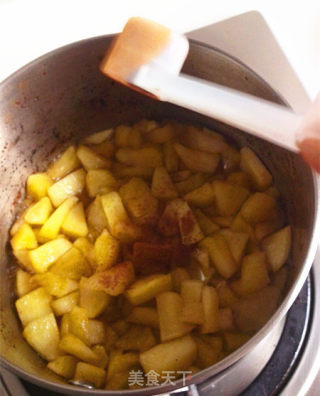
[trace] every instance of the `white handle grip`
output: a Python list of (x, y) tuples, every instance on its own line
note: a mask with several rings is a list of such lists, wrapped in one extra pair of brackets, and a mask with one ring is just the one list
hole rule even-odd
[(301, 121), (301, 117), (283, 106), (228, 88), (216, 84), (191, 77), (182, 75), (169, 74), (152, 67), (145, 66), (140, 68), (139, 72), (134, 75), (130, 80), (130, 82), (156, 95), (160, 100), (170, 102), (219, 120), (236, 127), (270, 142), (295, 152), (299, 151), (296, 145), (295, 138), (295, 134)]

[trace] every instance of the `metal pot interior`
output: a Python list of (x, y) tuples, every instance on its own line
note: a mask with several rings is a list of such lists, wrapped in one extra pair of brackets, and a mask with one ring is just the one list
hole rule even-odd
[[(0, 332), (0, 349), (4, 364), (19, 375), (39, 384), (67, 393), (110, 394), (119, 392), (78, 390), (68, 386), (45, 368), (45, 364), (24, 341), (14, 308), (12, 280), (13, 268), (8, 243), (8, 230), (13, 221), (22, 196), (27, 175), (38, 170), (44, 170), (48, 162), (69, 143), (91, 133), (123, 123), (132, 123), (142, 118), (159, 119), (175, 119), (205, 125), (223, 134), (238, 146), (249, 145), (259, 155), (271, 171), (281, 195), (289, 221), (293, 228), (293, 249), (291, 257), (291, 276), (286, 297), (284, 301), (267, 325), (247, 344), (220, 363), (194, 376), (194, 381), (199, 382), (232, 364), (257, 343), (280, 317), (285, 313), (302, 284), (311, 264), (310, 259), (306, 262), (315, 225), (316, 211), (316, 185), (312, 173), (299, 156), (211, 119), (170, 104), (158, 102), (134, 92), (104, 77), (98, 70), (98, 66), (111, 40), (112, 36), (104, 36), (75, 43), (48, 54), (28, 65), (7, 79), (0, 87), (0, 147), (1, 151), (0, 168), (0, 214), (1, 255), (0, 274), (1, 285)], [(260, 78), (245, 66), (220, 51), (193, 42), (184, 69), (185, 73), (232, 87), (275, 102), (282, 103), (281, 98)], [(157, 390), (147, 389), (140, 391), (124, 391), (124, 393), (151, 394)]]

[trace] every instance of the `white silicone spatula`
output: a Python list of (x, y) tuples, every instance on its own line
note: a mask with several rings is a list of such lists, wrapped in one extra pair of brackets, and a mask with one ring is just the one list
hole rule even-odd
[(301, 123), (301, 117), (284, 107), (250, 95), (203, 80), (179, 74), (189, 50), (189, 44), (187, 38), (153, 22), (140, 18), (131, 18), (127, 23), (122, 33), (118, 36), (111, 49), (106, 55), (101, 65), (102, 72), (114, 79), (135, 89), (150, 95), (162, 101), (170, 102), (219, 120), (246, 131), (251, 134), (295, 152), (299, 151), (296, 142), (296, 133)]

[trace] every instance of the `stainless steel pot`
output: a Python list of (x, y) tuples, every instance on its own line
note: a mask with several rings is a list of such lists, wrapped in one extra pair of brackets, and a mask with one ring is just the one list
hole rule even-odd
[[(0, 219), (1, 251), (0, 278), (1, 282), (0, 307), (0, 341), (1, 363), (17, 375), (45, 388), (49, 388), (64, 394), (92, 394), (96, 395), (131, 394), (148, 395), (171, 391), (176, 387), (170, 386), (131, 391), (116, 391), (88, 390), (68, 385), (45, 368), (45, 364), (23, 339), (13, 303), (12, 276), (13, 271), (8, 244), (8, 230), (14, 218), (19, 200), (22, 196), (27, 175), (34, 171), (44, 169), (57, 152), (74, 140), (96, 131), (122, 123), (132, 123), (142, 118), (161, 119), (168, 118), (200, 123), (220, 132), (240, 146), (247, 145), (253, 148), (268, 166), (280, 191), (290, 223), (293, 227), (293, 244), (289, 287), (282, 303), (267, 324), (245, 345), (217, 364), (194, 375), (190, 383), (199, 383), (230, 366), (258, 344), (286, 313), (295, 299), (307, 276), (313, 260), (319, 235), (317, 184), (316, 178), (299, 156), (211, 119), (167, 103), (161, 103), (140, 95), (106, 78), (99, 72), (98, 67), (103, 55), (110, 44), (112, 36), (104, 36), (78, 42), (49, 53), (28, 65), (4, 81), (0, 87), (0, 147), (1, 151), (0, 168)], [(190, 53), (184, 68), (185, 73), (236, 88), (278, 103), (284, 103), (278, 94), (251, 70), (236, 60), (216, 49), (192, 41)]]

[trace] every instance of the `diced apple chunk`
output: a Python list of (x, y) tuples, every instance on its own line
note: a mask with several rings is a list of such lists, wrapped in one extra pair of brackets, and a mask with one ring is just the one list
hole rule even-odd
[(53, 301), (52, 301), (51, 305), (55, 315), (60, 316), (64, 315), (66, 313), (70, 312), (74, 306), (78, 305), (79, 301), (79, 292), (77, 289), (76, 291), (57, 299)]
[(232, 231), (229, 229), (224, 229), (219, 232), (223, 235), (227, 242), (230, 250), (236, 262), (239, 263), (243, 256), (249, 239), (249, 235), (247, 233), (237, 232)]
[(29, 323), (34, 320), (53, 312), (50, 305), (52, 298), (43, 288), (38, 288), (30, 292), (17, 300), (15, 304), (19, 317), (24, 327)]
[(160, 330), (161, 342), (169, 341), (175, 338), (180, 337), (188, 333), (192, 330), (193, 326), (185, 323), (181, 321), (181, 317), (183, 306), (183, 301), (181, 297), (178, 293), (169, 291), (160, 294), (156, 297), (157, 303), (157, 309), (159, 317)]
[(11, 240), (11, 245), (13, 249), (13, 250), (17, 250), (32, 249), (37, 248), (38, 245), (36, 237), (32, 229), (28, 224), (24, 223), (25, 224), (22, 224), (18, 230), (14, 235)]
[(174, 372), (188, 369), (193, 363), (197, 354), (197, 347), (195, 342), (189, 334), (178, 339), (160, 344), (140, 354), (140, 362), (145, 372), (153, 370), (157, 373), (161, 373), (165, 371), (172, 371)]
[(154, 328), (159, 328), (159, 318), (156, 309), (147, 307), (134, 307), (130, 314), (127, 318), (128, 322), (150, 326)]
[(171, 274), (155, 274), (138, 280), (132, 284), (125, 294), (127, 298), (132, 305), (140, 305), (150, 300), (159, 294), (171, 290), (172, 288)]
[(48, 190), (48, 194), (54, 206), (56, 207), (58, 206), (69, 197), (81, 194), (85, 186), (85, 182), (86, 174), (83, 169), (79, 169), (69, 174), (52, 185)]
[(93, 231), (99, 235), (104, 229), (108, 227), (108, 222), (104, 211), (102, 205), (100, 196), (97, 196), (94, 201), (92, 201), (86, 210), (86, 215), (88, 226), (91, 232)]
[(78, 148), (77, 152), (77, 156), (86, 170), (89, 171), (95, 169), (105, 168), (109, 168), (111, 164), (111, 161), (97, 154), (86, 146), (82, 145), (81, 144)]
[(27, 180), (27, 193), (28, 195), (36, 200), (38, 200), (46, 196), (49, 188), (53, 183), (52, 179), (45, 173), (37, 173), (29, 176)]
[(166, 168), (169, 173), (177, 171), (179, 166), (179, 158), (176, 153), (173, 147), (173, 144), (170, 140), (163, 145), (164, 163)]
[(149, 349), (155, 345), (157, 341), (151, 329), (151, 328), (144, 326), (132, 325), (115, 343), (116, 348), (123, 350), (132, 350), (142, 352)]
[(197, 209), (194, 213), (197, 220), (204, 235), (212, 234), (213, 233), (219, 230), (220, 226), (216, 224), (199, 209)]
[(197, 207), (205, 207), (209, 206), (214, 202), (215, 196), (214, 191), (210, 183), (205, 183), (200, 187), (187, 193), (184, 197), (184, 198), (188, 203), (193, 205)]
[(63, 336), (59, 344), (59, 349), (71, 355), (76, 357), (81, 360), (94, 364), (99, 360), (99, 356), (89, 347), (80, 339), (72, 334), (69, 333)]
[(110, 267), (116, 263), (118, 257), (120, 246), (119, 241), (114, 238), (105, 228), (97, 239), (96, 239), (94, 247), (95, 258), (97, 269), (98, 271), (102, 271)]
[(275, 207), (275, 202), (274, 198), (265, 193), (261, 193), (257, 192), (249, 197), (243, 205), (241, 209), (241, 215), (244, 219), (246, 221), (251, 224), (255, 224), (266, 220), (272, 213)]
[(16, 274), (15, 291), (19, 298), (20, 297), (21, 297), (33, 290), (36, 286), (31, 280), (31, 275), (27, 272), (23, 271), (22, 269), (18, 269)]
[(65, 355), (57, 357), (55, 360), (50, 361), (47, 366), (47, 367), (55, 373), (65, 378), (65, 379), (69, 379), (73, 378), (75, 371), (77, 363), (78, 362), (76, 358), (72, 356)]
[(86, 181), (87, 189), (89, 197), (94, 197), (99, 194), (104, 194), (109, 192), (118, 187), (118, 183), (112, 174), (108, 170), (104, 169), (95, 169), (87, 172)]
[(202, 290), (202, 300), (204, 315), (204, 322), (201, 328), (201, 333), (205, 334), (217, 332), (219, 329), (219, 302), (218, 295), (216, 291), (213, 287), (208, 286), (204, 286)]
[[(197, 173), (189, 175), (187, 177), (180, 181), (176, 182), (175, 187), (177, 191), (178, 191), (180, 195), (183, 195), (196, 189), (203, 185), (204, 182), (206, 181), (207, 175), (203, 173)], [(189, 171), (182, 171), (178, 174), (181, 176), (182, 172), (191, 172)], [(175, 177), (179, 176), (176, 174), (175, 174), (171, 177)]]
[(200, 150), (211, 153), (216, 153), (214, 154), (220, 153), (228, 147), (221, 135), (219, 135), (205, 128), (205, 129), (201, 130), (193, 126), (188, 126), (184, 132), (182, 136), (182, 140), (184, 144), (193, 149)]
[(291, 246), (291, 230), (290, 226), (287, 226), (265, 238), (262, 242), (262, 248), (266, 253), (268, 262), (274, 272), (278, 271), (283, 265), (287, 260), (290, 252)]
[(185, 303), (186, 302), (201, 302), (203, 284), (200, 280), (192, 279), (189, 280), (186, 280), (181, 283), (181, 296)]
[(83, 276), (89, 276), (92, 274), (92, 270), (89, 264), (84, 257), (80, 250), (75, 247), (71, 245), (70, 249), (69, 249), (62, 255), (58, 259), (50, 269), (50, 271), (60, 276), (69, 278), (75, 280), (79, 280)]
[(32, 277), (33, 281), (38, 283), (40, 285), (46, 290), (48, 294), (58, 298), (70, 293), (78, 289), (79, 287), (78, 282), (67, 278), (62, 277), (51, 272), (47, 272), (43, 274), (37, 274)]
[(221, 216), (231, 216), (237, 213), (243, 203), (249, 196), (249, 191), (245, 188), (241, 186), (232, 184), (226, 181), (219, 180), (215, 180), (212, 184), (214, 195), (216, 200), (216, 204), (218, 211)]
[(27, 341), (41, 356), (47, 360), (53, 360), (57, 358), (60, 354), (59, 347), (60, 336), (59, 335), (59, 331), (54, 314), (52, 313), (34, 320), (27, 325), (23, 331), (23, 335)]
[(80, 251), (86, 259), (90, 264), (92, 268), (95, 268), (96, 264), (95, 265), (94, 245), (90, 242), (88, 238), (82, 237), (76, 239), (74, 243), (74, 247), (75, 247), (80, 250)]
[(63, 178), (65, 176), (79, 167), (80, 167), (80, 163), (76, 155), (76, 150), (74, 146), (70, 146), (61, 156), (50, 165), (47, 171), (48, 175), (54, 180)]
[(128, 287), (134, 279), (134, 270), (133, 266), (131, 262), (123, 262), (117, 264), (110, 268), (104, 271), (97, 272), (92, 276), (88, 280), (88, 285), (92, 288), (96, 290), (100, 290), (105, 292), (110, 295), (115, 296), (123, 293)]
[(40, 225), (44, 224), (47, 220), (52, 211), (52, 205), (49, 198), (47, 197), (43, 197), (36, 203), (29, 208), (27, 210), (25, 213), (24, 218), (26, 222), (32, 225)]
[(111, 234), (122, 242), (127, 243), (132, 242), (140, 236), (140, 229), (135, 225), (131, 222), (123, 205), (120, 195), (116, 192), (112, 192), (101, 196), (101, 201), (103, 209), (107, 219)]
[(204, 236), (201, 230), (199, 225), (194, 216), (192, 211), (189, 206), (188, 203), (180, 199), (174, 200), (176, 207), (177, 215), (180, 233), (181, 239), (183, 245), (189, 245), (194, 244), (200, 241)]
[(73, 237), (84, 237), (88, 234), (88, 230), (82, 201), (74, 205), (67, 215), (63, 223), (61, 228), (62, 232)]
[(150, 189), (145, 181), (139, 178), (134, 177), (127, 183), (122, 186), (119, 191), (121, 197), (132, 218), (136, 223), (141, 225), (146, 224), (156, 224), (158, 217), (158, 202), (156, 198), (152, 195)]
[(77, 363), (74, 377), (74, 381), (79, 381), (79, 382), (92, 384), (95, 388), (101, 388), (104, 386), (106, 375), (106, 373), (104, 369), (97, 367), (87, 363), (82, 362), (78, 362), (80, 363)]
[(247, 147), (243, 147), (240, 151), (241, 158), (240, 162), (240, 166), (243, 171), (249, 174), (252, 180), (256, 187), (259, 191), (263, 191), (267, 189), (271, 185), (272, 181), (272, 177), (268, 170), (267, 170), (265, 166), (257, 156), (251, 149)]
[(48, 242), (33, 250), (29, 253), (31, 264), (35, 272), (39, 273), (43, 273), (55, 262), (70, 249), (71, 249), (72, 245), (69, 241), (63, 238), (59, 238), (52, 241)]
[(202, 151), (191, 149), (184, 146), (178, 143), (174, 143), (174, 148), (179, 157), (187, 168), (194, 172), (200, 172), (213, 174), (215, 171), (218, 165), (220, 157), (218, 154), (214, 154)]
[(238, 267), (233, 257), (226, 240), (221, 234), (216, 233), (207, 237), (200, 242), (200, 246), (208, 250), (211, 259), (214, 265), (220, 274), (222, 276), (227, 279), (234, 275)]
[(119, 149), (116, 153), (116, 157), (118, 161), (124, 164), (131, 166), (141, 166), (149, 168), (154, 168), (162, 165), (162, 153), (154, 147), (144, 147), (146, 148), (135, 149), (127, 148), (123, 148)]
[(176, 191), (171, 179), (165, 167), (157, 167), (154, 171), (152, 181), (152, 185), (151, 190), (153, 195), (157, 198), (163, 200), (167, 200), (176, 198), (178, 195), (177, 191)]
[(180, 320), (185, 323), (202, 325), (204, 323), (205, 319), (204, 315), (203, 306), (201, 302), (198, 302), (190, 301), (188, 302), (184, 302), (183, 307), (181, 313)]
[(94, 318), (100, 315), (108, 305), (110, 301), (110, 296), (105, 293), (104, 291), (98, 290), (93, 289), (88, 282), (88, 278), (83, 277), (80, 281), (80, 297), (79, 306), (86, 309), (88, 313), (88, 318)]
[(72, 208), (78, 201), (78, 197), (70, 197), (65, 200), (51, 215), (41, 228), (38, 236), (45, 240), (48, 240), (56, 238), (65, 219)]

